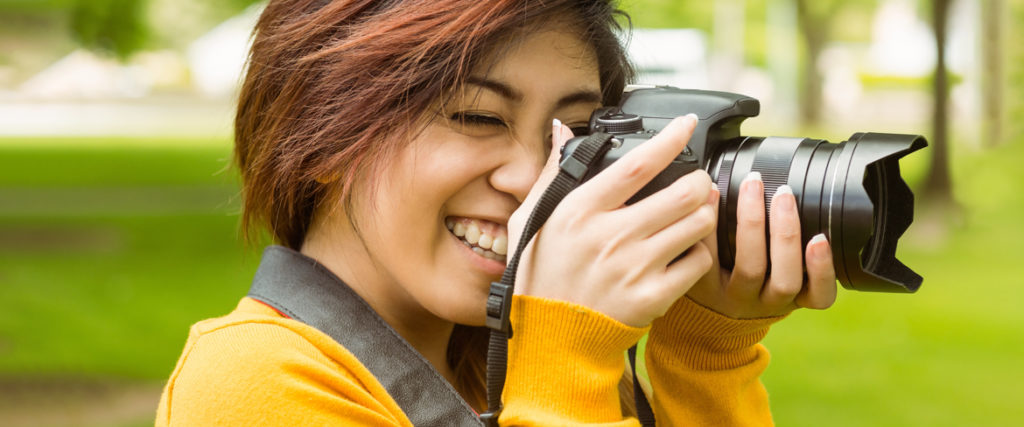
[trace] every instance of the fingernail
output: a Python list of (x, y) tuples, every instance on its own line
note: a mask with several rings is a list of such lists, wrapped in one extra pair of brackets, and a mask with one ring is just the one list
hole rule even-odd
[(827, 238), (824, 233), (820, 233), (814, 236), (813, 236), (809, 242), (809, 245), (814, 245), (821, 242), (827, 242)]
[(787, 213), (795, 212), (796, 208), (794, 198), (794, 202), (777, 202), (779, 197), (786, 194), (793, 195), (793, 191), (791, 187), (785, 184), (779, 187), (778, 187), (773, 196), (771, 205), (773, 211), (777, 206), (780, 212)]
[(762, 179), (761, 175), (760, 173), (756, 171), (751, 171), (753, 172), (748, 173), (746, 177), (743, 180), (743, 182), (752, 181), (761, 181)]
[(554, 117), (552, 124), (554, 129), (556, 130), (562, 126), (562, 122), (559, 119), (555, 118)]
[(694, 113), (690, 113), (685, 116), (686, 117), (692, 118), (695, 123), (699, 122), (699, 117)]

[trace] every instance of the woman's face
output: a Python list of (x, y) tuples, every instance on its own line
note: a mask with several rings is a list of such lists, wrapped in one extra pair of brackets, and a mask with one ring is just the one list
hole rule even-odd
[[(387, 321), (413, 327), (425, 317), (478, 326), (484, 323), (484, 308), (490, 282), (500, 279), (508, 250), (506, 223), (533, 185), (551, 149), (552, 119), (557, 118), (570, 127), (585, 126), (593, 109), (600, 106), (601, 92), (595, 53), (573, 33), (553, 30), (531, 33), (519, 43), (497, 53), (498, 58), (472, 74), (464, 91), (454, 94), (424, 128), (388, 165), (374, 190), (354, 191), (352, 210), (317, 221), (303, 250), (327, 244), (336, 248), (316, 256), (362, 295)], [(345, 215), (351, 216), (359, 232), (354, 231)]]

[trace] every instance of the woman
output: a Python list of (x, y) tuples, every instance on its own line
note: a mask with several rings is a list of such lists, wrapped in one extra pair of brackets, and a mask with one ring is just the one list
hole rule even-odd
[[(632, 72), (614, 33), (616, 13), (608, 1), (482, 2), (471, 0), (352, 1), (271, 0), (258, 23), (236, 122), (236, 159), (243, 176), (245, 224), (269, 230), (280, 247), (267, 250), (251, 292), (228, 316), (196, 323), (160, 403), (157, 425), (266, 424), (409, 425), (425, 407), (402, 407), (402, 388), (384, 385), (389, 369), (402, 370), (406, 360), (372, 348), (378, 333), (360, 335), (372, 322), (350, 322), (339, 333), (329, 319), (348, 315), (318, 296), (303, 300), (326, 310), (326, 325), (314, 328), (255, 288), (266, 280), (290, 282), (298, 294), (315, 282), (349, 290), (403, 342), (443, 383), (477, 412), (484, 411), (483, 370), (487, 329), (483, 328), (489, 283), (498, 279), (527, 216), (555, 172), (560, 145), (585, 126), (595, 107), (615, 104)], [(772, 273), (766, 277), (763, 188), (758, 176), (749, 177), (741, 188), (736, 269), (730, 273), (717, 266), (714, 232), (718, 195), (705, 171), (691, 173), (653, 196), (627, 207), (622, 204), (684, 148), (697, 119), (682, 116), (648, 142), (567, 196), (523, 253), (512, 310), (512, 327), (502, 425), (636, 424), (620, 410), (623, 352), (649, 330), (646, 362), (651, 379), (652, 406), (660, 422), (696, 424), (770, 423), (766, 394), (758, 379), (768, 355), (758, 343), (771, 323), (798, 306), (824, 308), (834, 301), (835, 286), (828, 243), (818, 236), (807, 246), (805, 267), (793, 195), (783, 189), (775, 195), (770, 220)]]

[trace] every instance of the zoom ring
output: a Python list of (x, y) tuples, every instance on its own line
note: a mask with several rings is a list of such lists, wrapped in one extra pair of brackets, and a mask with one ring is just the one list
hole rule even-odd
[(788, 179), (789, 160), (771, 159), (756, 158), (752, 166), (752, 170), (760, 173), (764, 186), (764, 195), (766, 212), (770, 212), (772, 196), (774, 195), (778, 188), (787, 183)]

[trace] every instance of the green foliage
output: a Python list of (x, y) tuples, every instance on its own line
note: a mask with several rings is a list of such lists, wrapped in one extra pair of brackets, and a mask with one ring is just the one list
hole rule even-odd
[(142, 18), (148, 0), (80, 0), (71, 8), (71, 29), (76, 39), (82, 46), (97, 51), (113, 54), (119, 58), (124, 59), (144, 46), (148, 33), (148, 26)]
[(622, 0), (619, 6), (631, 16), (634, 27), (641, 28), (693, 28), (710, 31), (713, 21), (713, 10), (714, 2), (696, 1), (661, 0)]
[(0, 12), (37, 12), (60, 11), (65, 10), (74, 4), (79, 0), (0, 0)]
[[(142, 49), (172, 46), (176, 47), (201, 33), (260, 0), (224, 0), (211, 2), (198, 0), (0, 0), (0, 36), (4, 33), (3, 28), (12, 26), (27, 27), (22, 23), (27, 19), (46, 24), (30, 26), (20, 33), (24, 37), (37, 37), (39, 33), (56, 31), (69, 33), (78, 45), (97, 52), (112, 55), (123, 60)], [(165, 8), (160, 11), (172, 10), (173, 19), (187, 22), (166, 22), (167, 16), (147, 13), (152, 6), (158, 3)], [(179, 31), (186, 26), (189, 31)]]

